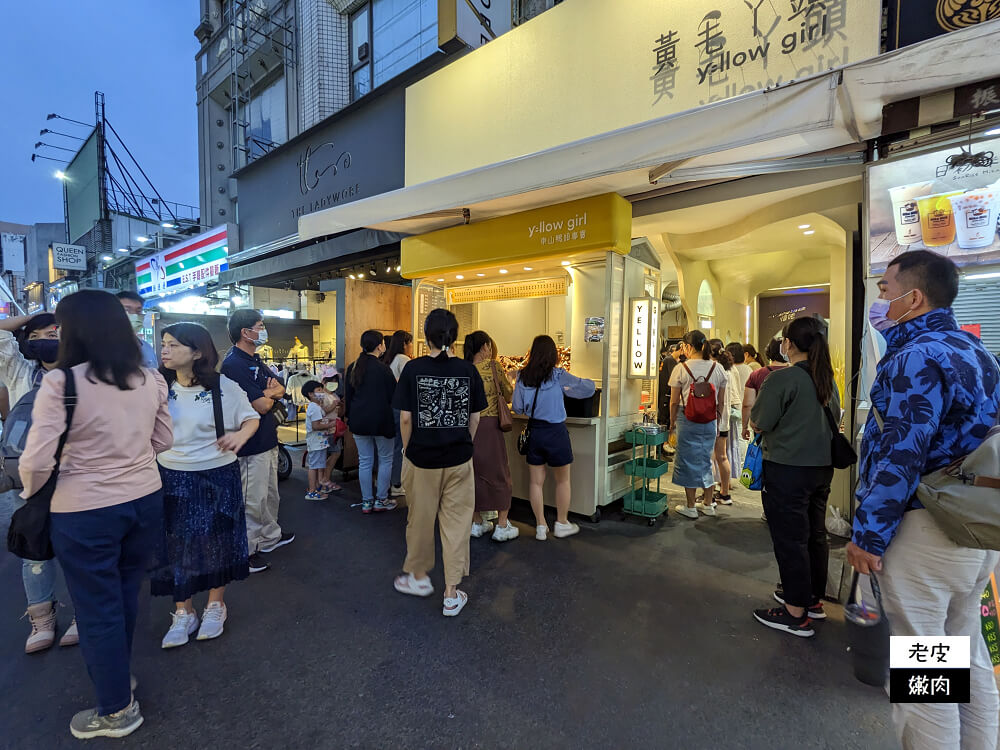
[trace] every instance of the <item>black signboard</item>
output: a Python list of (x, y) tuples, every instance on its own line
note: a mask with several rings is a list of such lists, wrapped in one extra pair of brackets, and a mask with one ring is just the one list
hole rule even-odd
[(405, 106), (404, 89), (398, 88), (375, 98), (356, 109), (332, 117), (328, 123), (317, 126), (249, 165), (237, 174), (241, 249), (253, 248), (296, 233), (299, 217), (399, 188), (404, 184), (404, 140)]
[(887, 50), (893, 50), (943, 34), (1000, 17), (1000, 0), (888, 0), (888, 35)]

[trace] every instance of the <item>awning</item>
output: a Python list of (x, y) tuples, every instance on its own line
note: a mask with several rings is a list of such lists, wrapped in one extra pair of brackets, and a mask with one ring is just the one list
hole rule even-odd
[[(299, 236), (304, 239), (365, 227), (416, 234), (462, 223), (465, 208), (472, 222), (612, 191), (629, 198), (656, 189), (649, 181), (652, 171), (660, 186), (690, 181), (696, 168), (789, 158), (860, 143), (880, 133), (882, 106), (893, 101), (1000, 75), (1000, 55), (992, 54), (1000, 21), (993, 21), (944, 35), (883, 56), (770, 90), (754, 92), (526, 156), (389, 192), (299, 218)], [(683, 165), (683, 177), (671, 177), (672, 170)]]
[(334, 266), (339, 267), (349, 265), (355, 255), (365, 260), (372, 260), (371, 250), (385, 246), (387, 252), (393, 251), (398, 252), (398, 244), (404, 235), (397, 233), (368, 229), (348, 233), (320, 242), (231, 268), (219, 275), (219, 285), (252, 283), (261, 286), (290, 284), (295, 288), (302, 286), (298, 281)]

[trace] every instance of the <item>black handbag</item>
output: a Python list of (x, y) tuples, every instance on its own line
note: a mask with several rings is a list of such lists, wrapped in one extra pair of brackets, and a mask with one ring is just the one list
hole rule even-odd
[(7, 537), (8, 550), (18, 557), (28, 560), (51, 560), (54, 556), (50, 533), (50, 507), (58, 479), (61, 458), (71, 425), (77, 401), (75, 379), (71, 369), (62, 368), (65, 377), (64, 402), (66, 413), (66, 426), (59, 440), (55, 455), (55, 465), (50, 475), (44, 484), (26, 500), (26, 504), (17, 510), (12, 516)]
[(527, 455), (531, 432), (530, 423), (530, 419), (533, 419), (537, 402), (538, 395), (541, 385), (540, 383), (536, 390), (533, 401), (528, 423), (523, 429), (518, 438), (517, 448), (520, 455)]
[(844, 469), (848, 468), (856, 463), (858, 459), (857, 454), (850, 442), (841, 432), (829, 406), (823, 407), (832, 432), (831, 447), (832, 464), (835, 469)]

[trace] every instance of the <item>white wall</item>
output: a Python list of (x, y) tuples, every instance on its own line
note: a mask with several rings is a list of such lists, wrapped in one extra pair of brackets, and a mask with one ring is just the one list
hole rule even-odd
[[(496, 341), (500, 355), (519, 356), (528, 352), (534, 337), (540, 334), (549, 333), (547, 322), (547, 312), (548, 304), (545, 298), (478, 303), (478, 327), (490, 335)], [(564, 321), (559, 321), (558, 330), (563, 330)]]

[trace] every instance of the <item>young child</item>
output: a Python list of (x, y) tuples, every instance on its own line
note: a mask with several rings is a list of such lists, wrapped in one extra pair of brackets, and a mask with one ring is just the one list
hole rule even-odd
[(328, 415), (321, 404), (324, 396), (323, 387), (318, 381), (310, 380), (301, 387), (302, 394), (309, 402), (306, 411), (306, 465), (308, 469), (309, 490), (304, 497), (309, 500), (326, 500), (328, 495), (327, 490), (328, 482), (326, 470), (329, 441), (327, 432), (335, 427), (336, 415)]

